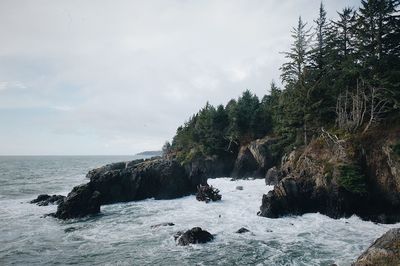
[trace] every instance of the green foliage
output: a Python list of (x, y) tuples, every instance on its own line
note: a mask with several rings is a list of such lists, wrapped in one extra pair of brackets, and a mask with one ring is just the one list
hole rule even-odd
[(265, 103), (259, 101), (257, 96), (247, 90), (236, 100), (231, 100), (226, 106), (220, 105), (216, 108), (208, 103), (183, 126), (179, 127), (170, 148), (171, 152), (176, 154), (178, 159), (182, 162), (188, 162), (199, 156), (229, 156), (233, 153), (237, 152), (238, 145), (242, 143), (246, 143), (254, 139), (262, 137), (272, 130), (272, 125), (271, 118)]
[[(261, 99), (247, 90), (238, 98), (230, 100), (227, 104), (215, 107), (207, 103), (199, 112), (191, 117), (183, 126), (179, 127), (170, 147), (165, 147), (170, 153), (174, 154), (182, 161), (190, 160), (198, 156), (234, 156), (238, 151), (239, 146), (271, 133), (281, 138), (272, 149), (275, 154), (281, 154), (292, 150), (294, 146), (301, 146), (318, 136), (322, 127), (337, 131), (337, 103), (340, 95), (346, 92), (350, 96), (359, 88), (358, 83), (368, 84), (367, 89), (376, 88), (384, 88), (384, 92), (376, 102), (368, 98), (365, 102), (366, 109), (363, 115), (365, 125), (368, 120), (383, 122), (389, 117), (394, 120), (400, 119), (400, 16), (398, 16), (400, 2), (396, 0), (362, 0), (359, 9), (345, 8), (338, 13), (338, 18), (334, 20), (327, 19), (327, 12), (321, 3), (314, 27), (309, 27), (300, 17), (296, 26), (292, 30), (292, 44), (289, 51), (283, 53), (287, 61), (281, 66), (281, 76), (284, 87), (279, 89), (272, 81), (270, 92)], [(358, 175), (350, 171), (344, 181), (345, 186), (352, 187), (350, 180)], [(380, 111), (379, 116), (370, 115), (373, 108)], [(355, 106), (345, 107), (351, 111)], [(343, 134), (344, 139), (350, 137)], [(397, 153), (400, 148), (395, 148)], [(368, 90), (364, 97), (368, 96)]]
[(398, 156), (400, 156), (400, 141), (398, 141), (393, 147), (393, 149), (394, 153)]
[(359, 167), (355, 165), (344, 165), (340, 167), (340, 171), (339, 184), (340, 185), (350, 192), (358, 194), (363, 194), (367, 192), (367, 188), (365, 176), (362, 174)]

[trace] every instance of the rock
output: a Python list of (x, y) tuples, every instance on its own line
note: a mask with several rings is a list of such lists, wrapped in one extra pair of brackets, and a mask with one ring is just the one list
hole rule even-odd
[(243, 190), (243, 186), (236, 186), (236, 190)]
[(234, 233), (236, 233), (241, 234), (250, 232), (250, 230), (246, 229), (248, 228), (243, 227), (241, 228)]
[(387, 232), (373, 243), (357, 260), (353, 265), (356, 266), (362, 266), (385, 265), (400, 265), (400, 228), (392, 229)]
[(280, 180), (280, 175), (279, 171), (275, 165), (274, 167), (270, 168), (267, 172), (265, 176), (265, 181), (266, 185), (277, 185)]
[(93, 186), (89, 183), (74, 187), (72, 191), (68, 195), (64, 201), (58, 205), (57, 211), (54, 216), (61, 219), (66, 219), (82, 217), (91, 214), (96, 214), (100, 212), (100, 208), (101, 202), (100, 197), (101, 195), (99, 191), (93, 189)]
[(165, 222), (167, 223), (162, 223), (153, 225), (149, 228), (154, 229), (161, 227), (168, 226), (173, 226), (176, 224), (169, 222)]
[[(292, 151), (289, 156), (284, 156), (278, 174), (280, 180), (273, 190), (263, 196), (259, 215), (271, 218), (276, 218), (287, 215), (300, 215), (307, 213), (319, 212), (333, 218), (349, 217), (354, 214), (365, 220), (381, 223), (394, 223), (400, 221), (400, 180), (400, 160), (388, 149), (395, 138), (400, 139), (400, 131), (383, 136), (374, 136), (378, 139), (360, 140), (356, 147), (351, 142), (329, 143), (319, 139), (314, 140), (306, 147)], [(274, 177), (275, 168), (269, 173)], [(356, 166), (360, 166), (358, 171)]]
[(217, 201), (221, 200), (222, 196), (219, 194), (219, 190), (207, 184), (205, 185), (199, 185), (197, 189), (196, 198), (199, 201), (204, 201), (207, 203), (211, 201)]
[(121, 202), (140, 200), (148, 198), (163, 199), (170, 199), (184, 196), (195, 192), (198, 185), (206, 183), (206, 179), (201, 173), (197, 175), (193, 173), (188, 174), (183, 166), (175, 160), (166, 160), (158, 158), (149, 160), (117, 163), (89, 171), (90, 182), (86, 184), (75, 187), (63, 202), (59, 205), (55, 216), (62, 219), (66, 219), (79, 217), (100, 212), (100, 205)]
[(181, 233), (178, 235), (173, 236), (177, 238), (174, 238), (178, 241), (178, 245), (185, 246), (191, 244), (207, 243), (208, 242), (213, 240), (214, 236), (208, 232), (204, 230), (203, 230), (199, 227), (195, 227), (183, 233), (179, 232)]
[(50, 204), (59, 204), (64, 200), (65, 196), (59, 195), (52, 195), (52, 196), (45, 194), (41, 194), (35, 199), (31, 201), (30, 202), (30, 203), (39, 205), (40, 206), (47, 206)]
[(175, 233), (174, 236), (173, 235), (175, 241), (183, 235), (185, 233), (183, 231), (179, 231)]
[(255, 140), (251, 142), (247, 145), (242, 146), (239, 151), (234, 166), (231, 176), (238, 178), (249, 177), (264, 178), (266, 170), (276, 163), (278, 158), (272, 155), (271, 150), (271, 145), (275, 144), (279, 139), (267, 136), (263, 138)]

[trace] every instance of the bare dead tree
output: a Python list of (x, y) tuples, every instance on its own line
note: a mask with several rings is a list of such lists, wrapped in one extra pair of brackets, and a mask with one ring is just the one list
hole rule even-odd
[(392, 93), (390, 91), (384, 88), (380, 87), (371, 87), (370, 90), (370, 95), (369, 100), (370, 98), (369, 107), (369, 118), (368, 122), (363, 131), (363, 133), (367, 132), (371, 125), (378, 122), (382, 119), (382, 116), (388, 111), (390, 102), (391, 104), (391, 99), (387, 97), (386, 96), (386, 95), (390, 95)]
[(363, 133), (367, 132), (373, 124), (377, 123), (388, 110), (391, 99), (386, 95), (390, 95), (390, 91), (381, 87), (369, 86), (363, 81), (357, 81), (356, 91), (350, 93), (347, 89), (345, 93), (339, 95), (336, 106), (337, 124), (338, 128), (344, 129), (349, 132), (354, 132), (359, 129), (364, 125)]

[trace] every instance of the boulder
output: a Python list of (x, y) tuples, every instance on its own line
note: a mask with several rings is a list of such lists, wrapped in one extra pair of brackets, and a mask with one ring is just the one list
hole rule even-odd
[(236, 190), (243, 190), (243, 186), (236, 186)]
[(59, 205), (55, 216), (62, 219), (74, 218), (96, 213), (100, 212), (100, 205), (121, 202), (140, 200), (148, 198), (163, 199), (170, 199), (184, 196), (195, 192), (198, 184), (206, 184), (206, 180), (203, 175), (188, 174), (183, 167), (176, 161), (157, 158), (140, 162), (134, 161), (134, 163), (118, 163), (90, 171), (90, 182), (86, 184), (75, 187), (63, 202)]
[(190, 244), (194, 244), (205, 243), (212, 241), (214, 238), (214, 236), (208, 232), (204, 230), (203, 230), (199, 227), (195, 227), (183, 233), (179, 232), (173, 237), (178, 241), (178, 245), (185, 246)]
[(59, 204), (64, 200), (65, 196), (59, 195), (52, 195), (52, 196), (45, 194), (41, 194), (35, 199), (30, 201), (30, 203), (39, 205), (40, 206), (47, 206), (50, 204)]
[(375, 241), (357, 260), (353, 265), (356, 266), (363, 266), (386, 265), (400, 265), (400, 228), (392, 229), (387, 232), (382, 236)]

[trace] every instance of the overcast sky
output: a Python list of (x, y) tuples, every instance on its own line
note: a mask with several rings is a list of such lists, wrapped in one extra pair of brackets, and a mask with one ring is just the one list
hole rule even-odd
[[(249, 89), (260, 97), (267, 93), (271, 79), (279, 80), (279, 68), (285, 60), (280, 52), (287, 50), (290, 44), (290, 28), (296, 25), (299, 14), (311, 25), (318, 13), (320, 0), (279, 0), (207, 1), (203, 0), (115, 1), (36, 1), (0, 0), (0, 155), (56, 155), (133, 154), (145, 150), (158, 150), (166, 140), (171, 140), (177, 127), (208, 101), (213, 104), (225, 104), (229, 99), (238, 97), (244, 89)], [(330, 18), (345, 6), (357, 6), (359, 1), (330, 0), (324, 2)]]

